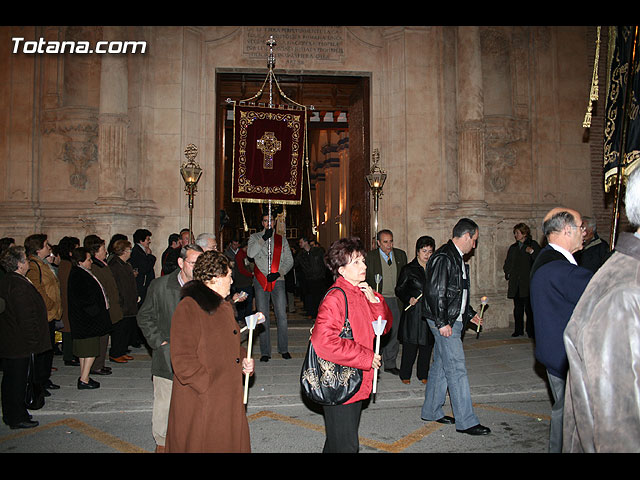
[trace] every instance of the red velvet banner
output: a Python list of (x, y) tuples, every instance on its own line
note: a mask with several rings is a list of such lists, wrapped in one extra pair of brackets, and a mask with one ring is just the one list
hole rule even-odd
[(234, 155), (232, 169), (232, 201), (260, 203), (270, 200), (277, 203), (288, 204), (300, 204), (302, 200), (303, 170), (306, 124), (306, 109), (299, 110), (235, 104), (234, 113)]

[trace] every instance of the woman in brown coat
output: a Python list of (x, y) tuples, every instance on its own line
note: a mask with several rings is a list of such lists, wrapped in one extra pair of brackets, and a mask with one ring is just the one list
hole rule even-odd
[(250, 439), (248, 423), (243, 402), (243, 373), (253, 374), (254, 359), (246, 360), (246, 349), (240, 345), (240, 329), (229, 301), (225, 300), (229, 294), (232, 281), (229, 260), (222, 252), (208, 251), (198, 257), (193, 269), (193, 280), (184, 285), (181, 294), (182, 298), (172, 318), (170, 334), (170, 348), (174, 377), (167, 432), (165, 451), (173, 453), (224, 452), (250, 453)]

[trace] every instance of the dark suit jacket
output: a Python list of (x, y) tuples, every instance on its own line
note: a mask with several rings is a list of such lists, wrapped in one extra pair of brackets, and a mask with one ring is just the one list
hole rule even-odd
[(155, 277), (154, 267), (156, 258), (153, 254), (148, 254), (137, 244), (132, 247), (131, 255), (128, 261), (134, 269), (137, 269), (138, 273), (136, 280), (137, 289), (140, 300), (139, 304), (143, 304), (147, 290), (151, 282)]
[(98, 280), (79, 266), (73, 266), (70, 272), (68, 282), (68, 297), (69, 317), (72, 339), (83, 339), (103, 336), (111, 331), (112, 325), (104, 294)]
[[(523, 298), (529, 296), (530, 273), (531, 268), (541, 249), (538, 243), (528, 236), (521, 247), (517, 241), (510, 246), (503, 267), (506, 280), (508, 280), (508, 289), (507, 298), (514, 298), (517, 296)], [(530, 246), (534, 251), (530, 254), (525, 251)]]
[[(381, 256), (378, 248), (377, 248), (368, 252), (365, 258), (365, 262), (367, 266), (366, 281), (375, 291), (376, 289), (375, 275), (378, 274), (382, 275), (382, 269)], [(392, 253), (392, 259), (396, 266), (398, 277), (403, 267), (408, 263), (406, 254), (402, 249), (393, 248)], [(383, 287), (383, 279), (378, 286), (379, 291), (382, 291)]]
[(0, 281), (0, 297), (4, 302), (4, 307), (0, 313), (0, 358), (22, 358), (27, 357), (32, 353), (36, 354), (44, 352), (52, 348), (49, 331), (47, 311), (44, 301), (37, 290), (28, 279), (16, 272), (10, 272), (3, 275)]
[(551, 374), (559, 378), (564, 378), (568, 368), (568, 362), (563, 341), (563, 333), (577, 303), (593, 275), (591, 271), (571, 263), (559, 252), (549, 245), (541, 250), (532, 268), (530, 292), (531, 303), (534, 315), (536, 339), (535, 356), (547, 369)]

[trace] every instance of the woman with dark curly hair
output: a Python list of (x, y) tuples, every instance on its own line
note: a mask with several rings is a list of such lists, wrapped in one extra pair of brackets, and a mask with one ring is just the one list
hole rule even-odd
[(381, 364), (381, 356), (375, 353), (373, 349), (375, 337), (372, 322), (380, 316), (387, 321), (384, 334), (391, 330), (392, 314), (382, 296), (374, 291), (365, 281), (366, 269), (364, 248), (358, 237), (339, 239), (331, 245), (325, 257), (326, 264), (336, 279), (332, 287), (339, 287), (346, 294), (350, 323), (353, 335), (353, 341), (339, 337), (345, 321), (345, 296), (336, 289), (330, 291), (320, 305), (311, 337), (311, 341), (318, 356), (334, 363), (363, 370), (363, 379), (359, 391), (344, 404), (324, 407), (324, 413), (326, 436), (323, 452), (327, 453), (340, 452), (357, 452), (359, 448), (358, 429), (363, 401), (369, 397), (372, 391), (373, 378)]
[(232, 272), (228, 258), (221, 252), (213, 250), (200, 254), (193, 268), (193, 280), (185, 284), (181, 293), (182, 298), (172, 318), (170, 335), (171, 341), (171, 359), (174, 375), (165, 450), (172, 453), (227, 452), (250, 453), (250, 440), (248, 423), (243, 402), (243, 374), (254, 374), (254, 359), (246, 359), (246, 349), (240, 345), (240, 328), (235, 318), (232, 306), (228, 299), (232, 282)]

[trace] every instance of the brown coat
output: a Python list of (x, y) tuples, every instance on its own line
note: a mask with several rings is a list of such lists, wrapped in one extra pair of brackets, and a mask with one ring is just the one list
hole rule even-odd
[(58, 270), (58, 277), (60, 286), (62, 309), (62, 315), (61, 319), (63, 324), (62, 332), (67, 333), (71, 333), (68, 314), (68, 280), (72, 265), (71, 260), (61, 259), (61, 261)]
[(49, 265), (46, 264), (45, 261), (34, 255), (28, 256), (29, 264), (29, 269), (26, 275), (36, 288), (41, 295), (46, 305), (49, 322), (61, 319), (62, 315), (62, 305), (60, 288), (60, 284), (57, 277)]
[(105, 291), (109, 304), (109, 313), (112, 324), (119, 322), (123, 318), (122, 309), (120, 303), (120, 297), (118, 287), (112, 271), (106, 263), (92, 256), (92, 262), (91, 273), (99, 280)]
[(202, 452), (250, 452), (250, 440), (248, 423), (243, 402), (243, 385), (242, 360), (246, 355), (246, 349), (240, 345), (240, 329), (234, 317), (232, 306), (200, 282), (192, 281), (184, 286), (181, 300), (172, 318), (170, 336), (170, 348), (174, 377), (165, 448), (167, 452), (191, 453)]

